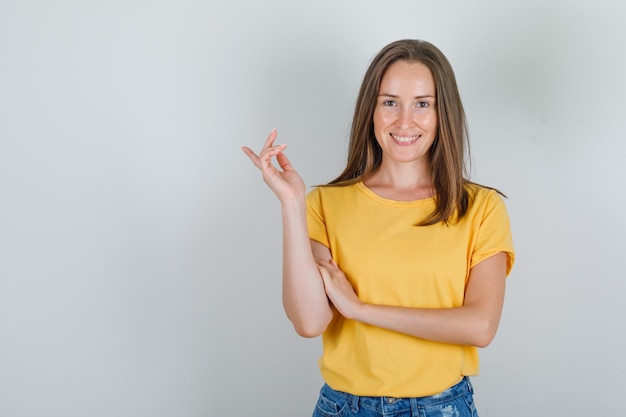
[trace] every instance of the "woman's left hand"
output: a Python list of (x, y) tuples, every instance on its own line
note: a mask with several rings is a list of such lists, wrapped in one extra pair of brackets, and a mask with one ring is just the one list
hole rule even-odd
[(316, 259), (317, 265), (322, 277), (326, 293), (328, 297), (334, 306), (341, 315), (349, 319), (354, 319), (359, 308), (363, 304), (356, 294), (351, 284), (343, 273), (332, 259), (328, 260)]

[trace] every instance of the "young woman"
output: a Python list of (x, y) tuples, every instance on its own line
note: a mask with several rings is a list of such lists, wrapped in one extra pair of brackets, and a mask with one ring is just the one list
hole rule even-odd
[[(469, 376), (479, 373), (478, 347), (488, 346), (497, 331), (504, 299), (505, 279), (513, 265), (514, 253), (507, 211), (498, 191), (478, 185), (465, 178), (467, 131), (465, 117), (452, 68), (444, 55), (432, 43), (416, 40), (401, 40), (385, 46), (373, 60), (365, 75), (356, 104), (346, 169), (335, 180), (306, 194), (305, 185), (284, 154), (285, 145), (275, 145), (276, 131), (272, 131), (259, 155), (247, 147), (243, 148), (281, 202), (283, 225), (283, 304), (298, 334), (307, 337), (322, 335), (324, 350), (319, 366), (325, 381), (313, 416), (477, 416)], [(280, 168), (273, 166), (274, 157)]]

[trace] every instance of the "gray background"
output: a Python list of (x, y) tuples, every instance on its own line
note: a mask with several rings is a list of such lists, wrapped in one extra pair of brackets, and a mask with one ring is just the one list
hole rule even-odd
[(625, 363), (624, 183), (626, 67), (626, 7), (619, 1), (315, 1), (48, 1), (0, 1), (0, 417), (53, 416), (310, 416), (321, 382), (316, 364), (321, 341), (298, 338), (283, 313), (280, 298), (280, 216), (278, 203), (239, 147), (247, 144), (258, 150), (273, 127), (309, 186), (331, 180), (343, 168), (353, 103), (367, 63), (383, 45), (400, 38), (422, 38), (433, 42), (445, 52), (455, 68), (469, 119), (473, 149), (473, 179), (506, 191), (518, 258), (510, 279), (501, 329), (493, 344), (482, 351), (482, 374), (474, 379), (481, 416), (616, 415), (626, 388)]

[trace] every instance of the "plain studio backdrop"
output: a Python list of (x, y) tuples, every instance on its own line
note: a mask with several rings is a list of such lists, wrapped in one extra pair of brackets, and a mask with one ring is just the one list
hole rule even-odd
[(245, 144), (259, 150), (272, 127), (308, 185), (328, 182), (343, 168), (353, 107), (362, 76), (372, 57), (387, 43), (402, 38), (425, 38), (444, 50), (455, 70), (471, 128), (473, 179), (506, 192), (518, 261), (509, 279), (501, 327), (493, 344), (482, 351), (482, 374), (473, 379), (480, 416), (555, 416), (618, 415), (626, 386), (625, 277), (625, 141), (626, 7), (619, 1), (287, 1), (14, 1), (0, 1), (0, 417), (71, 416), (167, 417), (236, 416), (310, 416), (322, 383), (316, 364), (321, 352), (320, 340), (297, 337), (281, 306), (281, 232), (279, 203), (239, 147)]

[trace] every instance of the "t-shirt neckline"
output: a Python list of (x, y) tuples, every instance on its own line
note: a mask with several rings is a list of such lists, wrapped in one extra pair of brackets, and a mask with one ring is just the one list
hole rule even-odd
[(361, 179), (361, 181), (357, 182), (356, 185), (359, 190), (371, 199), (381, 204), (398, 207), (414, 207), (421, 206), (429, 204), (433, 204), (435, 200), (434, 197), (430, 197), (422, 199), (410, 201), (404, 201), (389, 199), (381, 196), (377, 194), (366, 186)]

